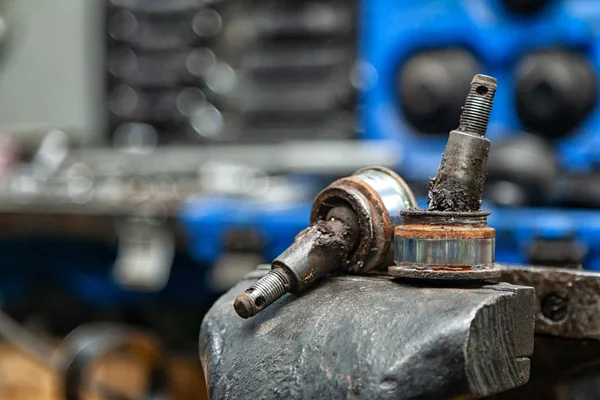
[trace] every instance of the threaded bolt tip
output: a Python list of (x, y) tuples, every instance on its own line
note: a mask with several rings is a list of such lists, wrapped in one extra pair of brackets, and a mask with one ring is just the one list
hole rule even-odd
[(471, 82), (471, 85), (480, 84), (493, 86), (494, 89), (498, 88), (497, 87), (497, 79), (493, 77), (481, 74), (476, 74), (473, 78)]
[(246, 319), (256, 314), (258, 312), (254, 310), (254, 304), (253, 302), (246, 293), (242, 293), (237, 296), (234, 302), (234, 308), (237, 314), (242, 318)]
[(257, 314), (288, 292), (291, 288), (290, 279), (286, 273), (280, 268), (275, 268), (268, 273), (244, 292), (238, 295), (235, 300), (233, 306), (237, 314), (242, 318), (246, 319)]
[(492, 77), (480, 74), (476, 74), (472, 80), (467, 98), (461, 114), (458, 130), (469, 134), (484, 137), (486, 133), (490, 115), (492, 110), (493, 102), (497, 87), (497, 80)]

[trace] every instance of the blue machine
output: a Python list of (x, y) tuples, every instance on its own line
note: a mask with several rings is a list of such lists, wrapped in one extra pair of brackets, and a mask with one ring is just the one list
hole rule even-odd
[(212, 302), (217, 294), (210, 286), (206, 277), (210, 269), (210, 265), (204, 265), (182, 253), (175, 255), (170, 279), (166, 286), (160, 291), (151, 292), (125, 288), (115, 282), (112, 273), (117, 254), (116, 248), (95, 240), (61, 238), (40, 236), (6, 239), (0, 242), (0, 252), (4, 258), (3, 277), (0, 283), (0, 292), (5, 305), (14, 307), (24, 304), (31, 294), (44, 287), (50, 287), (87, 305), (102, 309), (120, 309), (135, 308), (145, 304), (153, 303), (165, 306), (196, 306)]
[[(224, 239), (229, 233), (251, 229), (259, 232), (264, 244), (262, 254), (266, 260), (272, 260), (290, 245), (298, 232), (307, 226), (309, 220), (311, 205), (307, 203), (288, 204), (274, 207), (268, 203), (250, 202), (242, 200), (205, 197), (189, 202), (182, 211), (182, 227), (188, 234), (190, 250), (194, 258), (208, 265), (224, 255)], [(497, 262), (523, 264), (528, 262), (528, 253), (533, 243), (539, 239), (554, 239), (571, 238), (585, 250), (584, 267), (591, 270), (600, 270), (600, 213), (590, 210), (498, 207), (486, 203), (483, 208), (492, 212), (487, 223), (497, 231)], [(422, 198), (418, 200), (421, 207), (426, 207), (426, 199)]]
[[(522, 15), (508, 8), (506, 0), (363, 0), (359, 41), (359, 63), (362, 76), (360, 118), (363, 140), (387, 140), (395, 144), (402, 160), (396, 169), (406, 180), (423, 183), (434, 176), (447, 140), (448, 129), (438, 135), (423, 133), (409, 122), (400, 104), (401, 92), (398, 85), (398, 71), (415, 55), (434, 50), (455, 49), (469, 53), (476, 64), (476, 73), (487, 73), (498, 78), (500, 89), (497, 93), (487, 136), (494, 142), (513, 139), (530, 128), (522, 119), (517, 108), (517, 73), (527, 55), (546, 50), (562, 48), (575, 53), (594, 71), (600, 71), (600, 3), (596, 0), (550, 0), (535, 12)], [(265, 203), (250, 203), (239, 200), (203, 198), (186, 205), (181, 212), (182, 225), (190, 238), (191, 251), (195, 259), (210, 263), (222, 256), (224, 238), (228, 232), (244, 229), (255, 229), (264, 240), (263, 255), (266, 261), (274, 258), (292, 242), (295, 233), (307, 225), (310, 204), (291, 204), (275, 208)], [(585, 268), (600, 270), (600, 213), (590, 210), (542, 208), (511, 208), (488, 205), (484, 208), (493, 210), (489, 223), (497, 229), (497, 260), (508, 263), (527, 263), (529, 250), (535, 240), (571, 237), (586, 249)], [(560, 170), (569, 173), (586, 173), (594, 170), (600, 162), (600, 89), (594, 92), (596, 105), (588, 110), (572, 132), (547, 139), (556, 154)]]
[(309, 223), (311, 206), (310, 202), (280, 204), (268, 202), (251, 201), (220, 196), (205, 196), (188, 203), (181, 209), (181, 224), (188, 237), (188, 242), (192, 256), (197, 260), (206, 263), (213, 263), (224, 254), (226, 238), (232, 233), (252, 231), (258, 235), (263, 246), (262, 256), (267, 260), (273, 259), (289, 246), (298, 232), (305, 228)]
[[(526, 130), (518, 116), (515, 104), (516, 72), (523, 58), (532, 52), (560, 47), (577, 51), (596, 70), (600, 70), (600, 4), (597, 0), (553, 0), (536, 13), (529, 16), (520, 16), (508, 11), (501, 0), (370, 0), (363, 2), (362, 11), (363, 21), (360, 48), (365, 71), (368, 76), (362, 98), (365, 108), (361, 116), (366, 139), (389, 139), (397, 141), (402, 148), (403, 162), (399, 169), (405, 178), (411, 180), (423, 180), (434, 175), (446, 141), (445, 136), (436, 136), (420, 133), (408, 122), (400, 107), (396, 81), (399, 68), (414, 55), (427, 50), (445, 48), (460, 48), (470, 52), (478, 64), (478, 72), (488, 73), (498, 79), (500, 89), (497, 93), (487, 135), (492, 141), (511, 137)], [(556, 141), (555, 148), (562, 169), (568, 171), (591, 171), (600, 161), (600, 107), (596, 106), (577, 127), (575, 131)], [(595, 96), (600, 100), (600, 90)]]

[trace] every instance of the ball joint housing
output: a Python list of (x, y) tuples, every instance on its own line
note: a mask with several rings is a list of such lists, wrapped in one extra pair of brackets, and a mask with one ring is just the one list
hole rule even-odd
[(481, 206), (490, 142), (485, 136), (497, 86), (495, 78), (477, 74), (473, 79), (465, 103), (458, 128), (451, 132), (436, 177), (430, 181), (428, 210), (412, 209), (402, 211), (403, 223), (395, 228), (395, 265), (388, 268), (389, 275), (406, 278), (456, 280), (480, 280), (499, 276), (500, 270), (494, 267), (495, 255), (495, 230), (487, 225), (488, 212), (479, 210)]
[(367, 273), (379, 267), (388, 265), (393, 258), (392, 240), (394, 229), (402, 220), (400, 211), (416, 207), (416, 200), (406, 183), (392, 171), (381, 167), (373, 167), (360, 170), (351, 176), (340, 179), (334, 182), (317, 195), (312, 208), (310, 226), (297, 235), (293, 244), (272, 262), (272, 270), (255, 284), (239, 295), (234, 302), (234, 308), (240, 317), (248, 318), (260, 312), (288, 292), (299, 293), (325, 275), (337, 270), (354, 273)]

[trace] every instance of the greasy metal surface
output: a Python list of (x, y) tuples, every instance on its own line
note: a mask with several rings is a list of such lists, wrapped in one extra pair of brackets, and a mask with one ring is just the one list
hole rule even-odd
[(502, 280), (516, 284), (535, 287), (536, 297), (535, 311), (536, 319), (536, 333), (568, 338), (600, 340), (600, 274), (594, 272), (550, 267), (510, 266), (502, 266)]
[[(291, 278), (292, 292), (301, 291), (317, 279), (338, 268), (345, 268), (349, 263), (349, 254), (354, 248), (359, 238), (359, 232), (356, 216), (346, 207), (339, 206), (329, 212), (326, 221), (319, 221), (299, 234), (292, 245), (273, 261), (273, 268), (283, 268)], [(348, 215), (339, 218), (333, 216), (343, 214), (345, 209)]]
[(428, 205), (430, 210), (443, 211), (477, 211), (481, 207), (487, 160), (491, 143), (489, 139), (457, 131), (452, 131), (449, 136), (443, 156), (435, 178), (431, 179), (429, 186), (429, 198)]
[(428, 201), (429, 210), (442, 211), (478, 211), (482, 203), (483, 186), (485, 181), (487, 159), (491, 142), (485, 136), (497, 86), (496, 78), (477, 74), (473, 79), (470, 86), (470, 90), (463, 107), (458, 128), (450, 133), (442, 159), (435, 178), (431, 179), (429, 186)]
[(268, 274), (242, 293), (238, 295), (234, 303), (234, 308), (240, 317), (247, 318), (254, 316), (289, 291), (293, 293), (298, 293), (326, 274), (337, 269), (345, 268), (349, 262), (349, 255), (354, 249), (359, 239), (360, 230), (357, 216), (351, 207), (346, 204), (341, 204), (331, 209), (324, 220), (319, 220), (298, 234), (291, 245), (272, 262), (273, 271)]
[(319, 194), (317, 196), (313, 204), (311, 215), (311, 223), (325, 219), (329, 211), (333, 208), (343, 203), (349, 204), (354, 210), (358, 218), (360, 231), (360, 242), (354, 252), (350, 255), (349, 270), (356, 272), (366, 269), (365, 260), (369, 257), (372, 247), (376, 247), (374, 243), (377, 237), (385, 234), (387, 226), (382, 212), (373, 215), (372, 210), (372, 205), (377, 206), (378, 199), (371, 193), (361, 181), (354, 182), (349, 178), (342, 178), (329, 186)]
[(506, 390), (526, 382), (529, 375), (529, 356), (533, 350), (533, 291), (529, 288), (505, 284), (458, 287), (429, 287), (396, 282), (387, 278), (338, 276), (325, 278), (311, 290), (298, 297), (288, 294), (253, 319), (243, 320), (236, 315), (231, 305), (236, 294), (254, 281), (263, 271), (254, 271), (252, 279), (243, 281), (218, 300), (203, 320), (199, 341), (200, 355), (212, 399), (352, 399), (451, 398), (472, 394), (486, 395)]
[(400, 211), (407, 207), (416, 207), (416, 200), (405, 182), (393, 172), (381, 167), (361, 169), (350, 177), (343, 178), (334, 182), (318, 194), (313, 204), (310, 226), (297, 235), (292, 245), (272, 262), (273, 272), (269, 274), (239, 295), (234, 303), (234, 308), (240, 317), (248, 318), (262, 311), (288, 291), (297, 293), (328, 273), (338, 269), (354, 272), (366, 272), (376, 267), (381, 267), (385, 258), (391, 258), (391, 246), (394, 224), (401, 222)]
[(360, 170), (350, 177), (343, 178), (334, 182), (316, 196), (311, 213), (311, 224), (325, 218), (331, 209), (343, 203), (349, 204), (354, 210), (358, 218), (360, 229), (360, 241), (350, 257), (350, 261), (346, 268), (349, 272), (367, 272), (381, 265), (384, 260), (388, 258), (392, 249), (391, 243), (394, 225), (402, 219), (390, 218), (390, 214), (397, 215), (405, 208), (416, 207), (416, 200), (407, 185), (398, 175), (383, 167), (374, 167)]

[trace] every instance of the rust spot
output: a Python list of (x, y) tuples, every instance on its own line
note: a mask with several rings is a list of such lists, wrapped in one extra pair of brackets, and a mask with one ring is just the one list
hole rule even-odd
[[(372, 210), (369, 216), (371, 223), (370, 229), (373, 231), (375, 242), (370, 244), (370, 246), (364, 246), (360, 260), (366, 260), (372, 255), (377, 255), (377, 258), (371, 263), (377, 265), (381, 263), (386, 256), (389, 249), (390, 241), (392, 234), (391, 220), (387, 214), (383, 201), (377, 192), (366, 183), (358, 178), (353, 176), (345, 179), (348, 186), (357, 190), (366, 198), (368, 203)], [(380, 251), (372, 251), (371, 249), (382, 250)]]
[(303, 277), (302, 282), (305, 283), (312, 281), (314, 277), (314, 271), (311, 270), (307, 275)]
[(350, 272), (365, 272), (381, 263), (385, 258), (390, 247), (390, 239), (392, 235), (392, 229), (391, 222), (381, 198), (367, 183), (356, 177), (352, 176), (337, 180), (319, 194), (314, 201), (311, 216), (312, 223), (323, 219), (331, 209), (343, 202), (349, 204), (358, 216), (360, 231), (358, 244), (351, 255), (346, 267)]
[(398, 236), (408, 238), (447, 238), (452, 239), (475, 238), (494, 238), (496, 235), (495, 229), (487, 226), (468, 226), (446, 225), (422, 225), (413, 224), (409, 225), (400, 225), (395, 228), (395, 235)]

